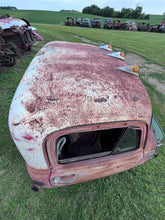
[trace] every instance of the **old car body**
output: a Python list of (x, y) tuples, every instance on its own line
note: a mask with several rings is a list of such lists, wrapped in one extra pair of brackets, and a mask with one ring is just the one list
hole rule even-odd
[(82, 18), (79, 17), (75, 19), (75, 24), (76, 26), (80, 26), (81, 28), (82, 24)]
[(150, 32), (163, 32), (164, 34), (165, 30), (165, 18), (164, 18), (161, 24), (153, 25), (151, 25), (151, 27), (149, 29)]
[(150, 27), (150, 26), (149, 22), (148, 24), (144, 22), (139, 22), (137, 26), (137, 31), (148, 31)]
[(37, 190), (40, 186), (51, 188), (82, 182), (103, 177), (124, 171), (140, 165), (155, 155), (157, 142), (158, 138), (160, 145), (163, 138), (159, 132), (156, 139), (153, 130), (157, 124), (156, 119), (152, 124), (152, 108), (150, 100), (145, 88), (140, 79), (136, 76), (119, 70), (118, 67), (127, 65), (125, 61), (106, 55), (110, 52), (95, 46), (84, 44), (57, 41), (48, 43), (40, 50), (32, 61), (25, 73), (16, 91), (11, 104), (9, 116), (9, 126), (12, 137), (18, 149), (25, 160), (27, 169), (34, 183), (33, 189)]
[(15, 64), (15, 57), (20, 57), (21, 55), (21, 51), (24, 50), (30, 50), (33, 45), (34, 47), (37, 43), (36, 38), (40, 40), (43, 40), (43, 38), (33, 30), (36, 28), (30, 26), (30, 24), (26, 19), (22, 19), (12, 18), (7, 14), (0, 17), (0, 65), (7, 66), (11, 66)]
[(82, 24), (83, 27), (90, 27), (90, 19), (86, 18), (84, 18)]
[(107, 18), (106, 20), (105, 18), (104, 27), (106, 29), (112, 29), (113, 25), (112, 20), (111, 18)]
[(73, 26), (74, 24), (74, 19), (71, 17), (67, 17), (66, 22), (65, 20), (65, 25), (69, 26)]
[(121, 21), (117, 19), (116, 19), (114, 20), (113, 21), (113, 29), (122, 30), (126, 30), (127, 29), (126, 24), (127, 23), (121, 23)]
[(165, 33), (165, 24), (161, 25), (159, 28), (159, 32), (161, 33)]
[(28, 29), (28, 27), (25, 21), (23, 21), (23, 20), (10, 17), (5, 17), (7, 18), (1, 18), (0, 20), (0, 24), (2, 28), (3, 32), (3, 39), (4, 39), (6, 43), (13, 42), (17, 47), (21, 49), (25, 49), (29, 50), (33, 45), (32, 29)]
[(132, 31), (137, 31), (136, 22), (134, 21), (126, 21), (126, 26), (127, 30)]
[(19, 48), (20, 50), (23, 49), (29, 50), (33, 45), (34, 47), (36, 43), (35, 38), (36, 38), (39, 40), (43, 40), (43, 39), (40, 35), (35, 32), (36, 28), (30, 26), (30, 23), (25, 19), (19, 19), (8, 16), (10, 15), (5, 15), (1, 17), (0, 18), (0, 26), (3, 31), (2, 34), (3, 40), (4, 38), (5, 43), (11, 43), (11, 42)]
[(101, 28), (101, 19), (99, 18), (93, 18), (93, 20), (91, 22), (91, 26), (94, 28)]

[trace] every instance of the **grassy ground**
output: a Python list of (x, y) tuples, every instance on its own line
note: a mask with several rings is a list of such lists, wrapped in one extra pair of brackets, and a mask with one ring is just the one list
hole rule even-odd
[[(65, 21), (68, 16), (72, 17), (75, 19), (77, 17), (86, 18), (86, 17), (92, 20), (94, 17), (98, 17), (98, 16), (92, 15), (87, 14), (83, 14), (79, 12), (66, 12), (48, 11), (30, 10), (2, 10), (1, 8), (0, 13), (0, 15), (7, 14), (8, 14), (11, 16), (18, 18), (25, 18), (31, 22), (35, 23), (52, 24), (64, 24)], [(150, 20), (144, 20), (144, 22), (152, 24), (157, 24), (162, 23), (163, 18), (162, 17), (164, 16), (155, 15), (151, 15), (150, 18)], [(105, 17), (103, 17), (99, 16), (101, 19), (102, 24), (102, 28), (105, 20)], [(126, 22), (126, 20), (133, 20), (131, 19), (120, 19), (122, 23)], [(132, 19), (137, 23), (143, 20), (136, 19)]]
[[(33, 57), (41, 45), (17, 62), (16, 66), (9, 69), (0, 68), (0, 118), (1, 122), (0, 131), (1, 134), (0, 145), (0, 215), (2, 220), (16, 219), (20, 220), (27, 219), (46, 219), (69, 220), (76, 219), (93, 220), (107, 219), (120, 220), (131, 219), (161, 220), (165, 219), (165, 147), (159, 148), (159, 157), (131, 170), (125, 172), (101, 179), (56, 189), (44, 189), (37, 193), (33, 192), (30, 187), (32, 182), (26, 171), (25, 164), (10, 136), (7, 123), (10, 104), (16, 88), (25, 70)], [(102, 42), (107, 43), (111, 40), (114, 47), (123, 49), (127, 52), (136, 53), (146, 59), (148, 63), (155, 63), (165, 67), (164, 59), (165, 53), (164, 38), (159, 34), (126, 32), (127, 31), (113, 31), (65, 27), (54, 25), (47, 25), (40, 24), (36, 25), (40, 33), (45, 39), (45, 43), (54, 40), (64, 40), (82, 42), (82, 36), (92, 42)], [(156, 90), (154, 86), (149, 84), (146, 80), (143, 80), (151, 98), (154, 113), (159, 120), (165, 132), (164, 120), (165, 116), (165, 99), (164, 95)], [(165, 74), (162, 74), (161, 80), (165, 81)], [(157, 52), (159, 47), (159, 53)]]
[(150, 24), (161, 24), (162, 22), (165, 17), (165, 15), (150, 15)]

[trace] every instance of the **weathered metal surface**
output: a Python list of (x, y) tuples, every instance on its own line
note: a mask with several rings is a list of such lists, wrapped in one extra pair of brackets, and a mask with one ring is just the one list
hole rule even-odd
[(134, 21), (126, 21), (126, 26), (127, 30), (132, 31), (137, 31), (137, 29), (136, 22)]
[(79, 17), (75, 19), (75, 25), (78, 26), (82, 26), (82, 18)]
[(101, 28), (101, 19), (99, 18), (93, 18), (93, 20), (91, 22), (91, 26), (94, 28)]
[[(9, 66), (14, 65), (15, 61), (16, 60), (12, 57), (15, 56), (19, 56), (20, 58), (22, 48), (27, 50), (31, 49), (31, 47), (36, 45), (38, 43), (34, 40), (36, 39), (43, 40), (43, 39), (40, 35), (35, 32), (33, 27), (29, 26), (31, 24), (25, 19), (21, 20), (21, 19), (12, 18), (8, 15), (5, 15), (0, 17), (0, 64), (2, 65)], [(11, 44), (13, 45), (9, 47), (10, 43)]]
[(106, 29), (112, 29), (113, 25), (112, 19), (110, 18), (106, 19), (105, 18), (104, 27)]
[(67, 17), (66, 22), (65, 20), (65, 25), (70, 26), (74, 25), (74, 19), (71, 17)]
[(137, 31), (148, 31), (150, 27), (150, 26), (149, 22), (148, 24), (144, 22), (139, 22), (137, 26)]
[(148, 95), (142, 83), (139, 78), (115, 69), (128, 64), (123, 61), (107, 56), (107, 51), (101, 49), (95, 46), (74, 43), (62, 42), (51, 42), (46, 45), (40, 50), (32, 61), (24, 75), (18, 87), (13, 99), (10, 110), (9, 119), (9, 125), (12, 136), (19, 150), (29, 166), (38, 169), (47, 169), (48, 167), (44, 154), (42, 145), (46, 136), (54, 132), (71, 127), (120, 121), (143, 121), (149, 124), (151, 119), (152, 111), (150, 100)]
[[(132, 168), (138, 166), (146, 161), (150, 158), (151, 154), (156, 147), (156, 143), (154, 137), (152, 129), (144, 123), (137, 121), (130, 121), (126, 122), (118, 122), (106, 124), (88, 125), (84, 127), (77, 127), (64, 130), (52, 134), (47, 138), (46, 142), (46, 146), (49, 157), (49, 159), (52, 169), (50, 179), (52, 187), (56, 187), (63, 186), (66, 181), (66, 185), (73, 184), (99, 178), (121, 172)], [(115, 155), (111, 155), (104, 157), (97, 158), (90, 160), (80, 161), (75, 163), (65, 164), (62, 165), (57, 163), (56, 147), (54, 147), (57, 137), (70, 133), (82, 131), (96, 130), (105, 129), (124, 126), (132, 126), (134, 125), (140, 127), (142, 131), (142, 135), (141, 139), (140, 148), (131, 152), (127, 152), (123, 154)], [(58, 179), (62, 179), (63, 183), (57, 183), (56, 180)]]
[(17, 27), (15, 26), (20, 27), (28, 25), (23, 20), (9, 17), (10, 18), (6, 18), (0, 19), (0, 24), (3, 30), (8, 29), (14, 26)]
[(86, 18), (84, 18), (82, 23), (83, 27), (90, 27), (90, 19)]

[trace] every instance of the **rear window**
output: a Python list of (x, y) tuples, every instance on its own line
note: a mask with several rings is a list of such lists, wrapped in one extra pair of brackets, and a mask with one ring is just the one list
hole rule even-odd
[(93, 131), (87, 132), (73, 133), (63, 136), (59, 137), (56, 142), (56, 149), (57, 161), (62, 164), (67, 163), (78, 161), (100, 157), (118, 154), (131, 151), (138, 149), (140, 145), (141, 133), (140, 128), (136, 127), (127, 127), (123, 128), (116, 128), (107, 130)]

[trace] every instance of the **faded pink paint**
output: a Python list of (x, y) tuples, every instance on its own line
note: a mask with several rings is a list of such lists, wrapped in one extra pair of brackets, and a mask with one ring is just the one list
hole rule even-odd
[(12, 134), (13, 139), (17, 141), (21, 141), (13, 135)]
[(34, 149), (35, 148), (31, 148), (27, 149), (27, 151), (33, 151)]
[[(148, 146), (148, 153), (155, 148), (155, 142), (145, 145), (147, 137), (144, 135), (154, 135), (148, 131), (152, 114), (152, 106), (148, 95), (144, 86), (138, 77), (116, 70), (119, 67), (128, 65), (124, 61), (111, 57), (107, 56), (108, 52), (95, 46), (66, 42), (51, 42), (44, 46), (37, 54), (31, 63), (20, 83), (12, 102), (9, 121), (10, 129), (14, 134), (19, 134), (22, 138), (21, 143), (16, 143), (28, 166), (28, 170), (32, 179), (43, 182), (46, 187), (51, 187), (50, 182), (54, 188), (53, 180), (56, 175), (65, 176), (72, 174), (71, 171), (76, 171), (77, 178), (76, 181), (80, 182), (95, 178), (94, 173), (97, 179), (102, 176), (110, 175), (116, 172), (120, 172), (140, 164), (146, 161), (142, 160), (144, 147)], [(84, 132), (112, 128), (112, 123), (118, 127), (120, 122), (124, 123), (120, 126), (127, 126), (127, 121), (129, 126), (136, 126), (139, 122), (144, 130), (144, 134), (141, 146), (135, 154), (129, 152), (127, 158), (123, 158), (122, 154), (118, 156), (110, 158), (99, 158), (90, 161), (88, 165), (89, 161), (84, 161), (79, 163), (79, 167), (74, 164), (57, 165), (55, 158), (55, 146), (56, 140), (59, 136), (70, 133), (73, 128), (72, 132)], [(94, 162), (100, 166), (98, 172), (94, 171), (96, 167), (88, 173), (90, 166), (94, 166)], [(52, 174), (50, 180), (50, 165), (52, 169)], [(81, 176), (81, 167), (84, 167)], [(112, 170), (108, 170), (110, 164)], [(118, 159), (115, 163), (113, 158)], [(35, 140), (35, 150), (33, 144)], [(86, 176), (84, 180), (82, 175)], [(18, 123), (14, 124), (16, 120)], [(133, 156), (131, 161), (131, 155)]]
[(31, 136), (27, 134), (26, 136), (21, 136), (25, 139), (30, 141), (35, 139)]

